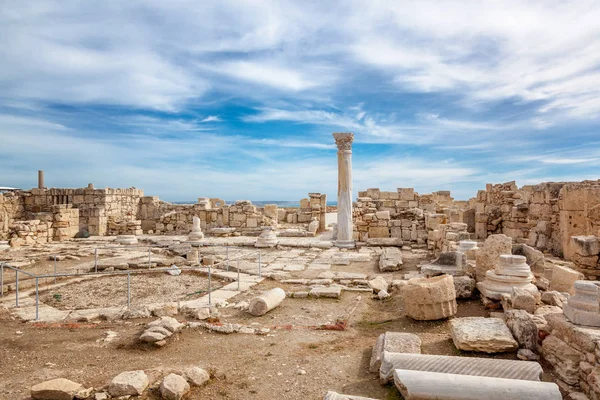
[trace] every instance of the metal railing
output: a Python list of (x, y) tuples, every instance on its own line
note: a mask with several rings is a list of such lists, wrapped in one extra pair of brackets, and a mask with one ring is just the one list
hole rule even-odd
[[(20, 268), (12, 266), (5, 262), (0, 262), (0, 296), (4, 298), (4, 269), (7, 268), (15, 271), (15, 307), (19, 307), (19, 274), (23, 274), (35, 280), (35, 298), (36, 316), (35, 320), (39, 320), (39, 279), (54, 278), (55, 284), (57, 278), (64, 277), (93, 277), (127, 275), (127, 308), (131, 308), (131, 275), (160, 272), (167, 272), (175, 270), (172, 266), (168, 267), (151, 268), (151, 248), (164, 248), (159, 246), (132, 246), (114, 247), (108, 246), (106, 247), (96, 247), (94, 253), (94, 272), (82, 273), (58, 273), (56, 265), (57, 260), (56, 256), (49, 256), (54, 258), (54, 273), (50, 274), (35, 274), (21, 270)], [(149, 268), (123, 271), (98, 271), (98, 249), (106, 248), (109, 249), (121, 249), (134, 248), (137, 247), (148, 247), (148, 254)], [(218, 262), (212, 265), (193, 267), (184, 266), (176, 268), (183, 271), (192, 271), (204, 273), (207, 268), (208, 282), (208, 305), (212, 306), (212, 274), (214, 268), (230, 270), (230, 261), (237, 261), (237, 289), (240, 290), (240, 262), (243, 258), (258, 255), (258, 276), (262, 278), (262, 270), (261, 255), (260, 251), (252, 251), (231, 257), (229, 255), (229, 249), (234, 246), (213, 246), (216, 247), (226, 247), (226, 259)], [(233, 247), (237, 249), (244, 249), (237, 247)]]

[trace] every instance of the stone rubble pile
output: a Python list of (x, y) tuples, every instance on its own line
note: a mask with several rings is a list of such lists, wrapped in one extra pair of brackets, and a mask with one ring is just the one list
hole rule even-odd
[(185, 325), (180, 323), (176, 319), (166, 316), (158, 319), (147, 324), (145, 329), (139, 338), (141, 342), (152, 343), (158, 346), (162, 346), (167, 343), (165, 340), (174, 334), (182, 330)]

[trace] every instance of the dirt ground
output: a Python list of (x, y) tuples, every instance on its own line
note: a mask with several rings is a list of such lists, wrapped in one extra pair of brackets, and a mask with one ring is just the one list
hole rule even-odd
[[(127, 304), (127, 275), (113, 275), (104, 277), (86, 280), (82, 282), (74, 283), (52, 290), (45, 290), (40, 293), (40, 300), (53, 307), (64, 310), (110, 307)], [(179, 301), (196, 299), (206, 294), (208, 290), (208, 277), (185, 269), (179, 276), (171, 276), (165, 272), (147, 273), (132, 273), (130, 280), (131, 302), (132, 306), (147, 304)], [(221, 287), (225, 284), (214, 277), (210, 280), (212, 291)]]
[[(244, 312), (228, 308), (221, 310), (221, 321), (270, 328), (272, 332), (265, 336), (238, 333), (227, 335), (189, 328), (177, 335), (163, 348), (141, 345), (137, 340), (147, 320), (106, 322), (59, 327), (18, 322), (3, 314), (0, 326), (0, 368), (1, 372), (0, 399), (27, 399), (30, 386), (51, 378), (63, 377), (102, 389), (115, 375), (127, 370), (196, 365), (209, 369), (214, 377), (206, 387), (192, 389), (185, 399), (322, 399), (327, 390), (382, 399), (401, 399), (395, 387), (379, 385), (377, 376), (368, 372), (371, 349), (378, 335), (387, 331), (413, 332), (421, 337), (423, 354), (459, 355), (450, 338), (447, 321), (419, 322), (404, 317), (400, 301), (396, 295), (385, 301), (379, 301), (364, 293), (344, 292), (340, 300), (287, 298), (282, 305), (261, 317), (252, 317)], [(314, 330), (315, 325), (334, 322), (358, 302), (358, 306), (350, 319), (346, 331)], [(488, 315), (478, 300), (460, 301), (457, 316), (483, 316)], [(287, 291), (294, 288), (267, 280), (250, 291), (237, 296), (233, 301), (246, 300), (256, 293), (275, 286), (283, 286)], [(158, 399), (157, 389), (150, 389), (142, 399)], [(109, 342), (103, 341), (108, 331), (117, 332), (116, 340)], [(514, 352), (499, 357), (515, 358)], [(464, 356), (487, 356), (460, 352)]]

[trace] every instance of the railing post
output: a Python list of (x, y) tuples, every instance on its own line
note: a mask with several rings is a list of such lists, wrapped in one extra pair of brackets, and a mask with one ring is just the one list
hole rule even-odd
[(94, 263), (94, 268), (96, 274), (98, 272), (97, 268), (98, 254), (98, 248), (95, 248)]
[(39, 318), (39, 298), (38, 283), (39, 279), (37, 276), (35, 279), (36, 303), (36, 316), (35, 320), (37, 321)]
[(259, 279), (261, 276), (261, 254), (259, 251), (258, 256), (258, 269)]
[(211, 265), (208, 265), (208, 303), (210, 307), (212, 303), (211, 294), (212, 289), (211, 286), (211, 273), (212, 273), (211, 269)]
[(15, 281), (16, 286), (15, 303), (15, 307), (19, 307), (19, 298), (18, 300), (19, 294), (19, 282), (18, 269), (15, 269), (16, 276)]
[(127, 274), (127, 307), (129, 310), (130, 306), (130, 277), (131, 275), (129, 271)]
[(238, 258), (237, 263), (237, 274), (238, 286), (238, 290), (240, 290), (240, 261)]
[(229, 247), (227, 244), (226, 249), (226, 259), (227, 263), (226, 270), (229, 271)]
[(56, 275), (57, 273), (57, 257), (58, 256), (54, 255), (54, 276), (55, 274), (54, 280), (55, 285), (57, 281)]

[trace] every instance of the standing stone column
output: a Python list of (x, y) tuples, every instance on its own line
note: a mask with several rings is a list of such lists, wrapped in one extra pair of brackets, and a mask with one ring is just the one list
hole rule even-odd
[(352, 211), (352, 144), (354, 136), (353, 133), (333, 133), (338, 149), (338, 187), (337, 238), (335, 245), (341, 248), (354, 248), (355, 244), (353, 238)]

